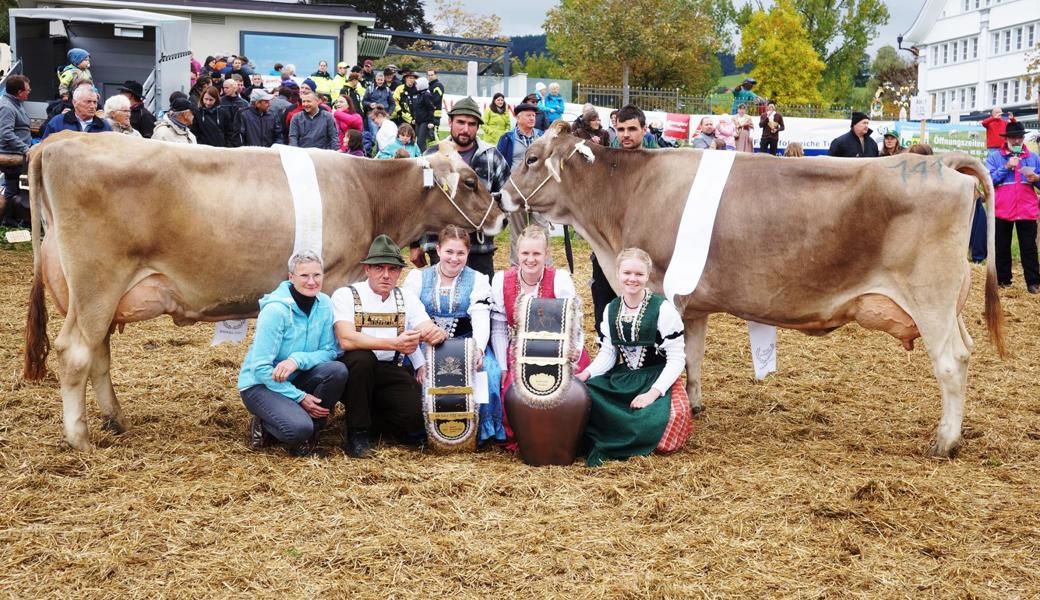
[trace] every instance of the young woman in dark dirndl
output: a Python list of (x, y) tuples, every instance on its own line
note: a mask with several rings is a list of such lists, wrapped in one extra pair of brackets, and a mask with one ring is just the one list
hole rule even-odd
[(586, 383), (592, 403), (586, 434), (589, 444), (587, 463), (595, 467), (606, 460), (621, 460), (654, 452), (671, 452), (682, 446), (692, 429), (689, 399), (679, 378), (685, 365), (684, 328), (681, 318), (674, 306), (662, 296), (652, 293), (646, 286), (653, 265), (649, 255), (641, 249), (629, 248), (617, 255), (618, 280), (622, 287), (622, 295), (611, 302), (604, 312), (600, 335), (602, 343), (598, 356), (586, 370), (575, 375)]

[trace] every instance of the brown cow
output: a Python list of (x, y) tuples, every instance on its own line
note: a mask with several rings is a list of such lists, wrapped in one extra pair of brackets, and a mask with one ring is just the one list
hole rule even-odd
[[(971, 281), (966, 254), (976, 183), (983, 185), (988, 205), (988, 262), (986, 282), (986, 318), (992, 340), (1003, 357), (1003, 323), (992, 257), (994, 253), (993, 188), (983, 163), (963, 153), (938, 156), (901, 155), (872, 160), (821, 158), (779, 160), (770, 156), (738, 154), (726, 181), (710, 241), (706, 266), (693, 294), (676, 298), (686, 326), (688, 393), (696, 410), (701, 408), (700, 374), (708, 314), (721, 311), (749, 320), (821, 335), (850, 322), (892, 334), (910, 349), (915, 338), (922, 337), (933, 362), (943, 401), (942, 416), (930, 451), (937, 456), (950, 456), (959, 446), (971, 340), (960, 315)], [(573, 224), (595, 251), (612, 286), (617, 289), (615, 256), (624, 247), (639, 246), (650, 254), (656, 267), (651, 282), (658, 292), (671, 259), (684, 206), (704, 151), (683, 149), (622, 151), (590, 145), (586, 157), (574, 151), (581, 140), (556, 126), (528, 149), (525, 164), (514, 172), (502, 200), (505, 210), (524, 208), (545, 214), (554, 222)]]
[[(294, 206), (278, 150), (263, 148), (224, 149), (163, 143), (117, 135), (65, 133), (52, 136), (31, 152), (29, 167), (34, 257), (34, 277), (26, 333), (25, 379), (40, 380), (45, 374), (48, 349), (44, 284), (66, 319), (53, 347), (58, 351), (66, 442), (78, 450), (90, 447), (85, 415), (85, 385), (89, 376), (107, 426), (119, 432), (126, 429), (126, 420), (115, 397), (109, 373), (109, 336), (116, 326), (169, 314), (177, 325), (256, 316), (258, 299), (285, 278), (286, 264), (295, 244)], [(502, 229), (503, 215), (474, 172), (449, 145), (440, 152), (424, 159), (375, 161), (322, 150), (307, 151), (315, 167), (323, 206), (323, 250), (326, 289), (334, 289), (361, 277), (359, 265), (372, 239), (382, 232), (403, 243), (448, 224), (478, 223), (489, 236)], [(427, 161), (440, 185), (424, 189), (422, 163)], [(41, 240), (41, 218), (46, 222), (46, 237)]]

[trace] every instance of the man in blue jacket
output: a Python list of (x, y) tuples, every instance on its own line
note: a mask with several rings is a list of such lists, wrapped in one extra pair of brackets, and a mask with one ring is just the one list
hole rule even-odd
[(111, 131), (111, 126), (103, 119), (96, 116), (98, 100), (98, 96), (89, 85), (80, 85), (73, 93), (73, 110), (54, 116), (46, 125), (41, 135), (41, 139), (45, 139), (48, 135), (61, 131), (70, 130), (91, 133), (106, 131)]
[[(28, 98), (31, 89), (28, 77), (16, 74), (8, 77), (5, 82), (6, 91), (0, 99), (0, 153), (26, 156), (31, 143), (30, 120), (23, 105)], [(24, 159), (16, 166), (3, 168), (5, 180), (4, 193), (3, 226), (11, 227), (21, 225), (15, 218), (17, 201), (20, 195), (20, 175), (26, 171), (26, 163)]]

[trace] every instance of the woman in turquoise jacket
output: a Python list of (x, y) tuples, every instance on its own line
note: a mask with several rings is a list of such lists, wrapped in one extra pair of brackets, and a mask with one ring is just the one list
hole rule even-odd
[(289, 447), (292, 454), (302, 456), (318, 454), (317, 435), (340, 397), (347, 379), (347, 367), (335, 359), (340, 352), (333, 331), (333, 312), (330, 297), (321, 292), (324, 271), (321, 260), (314, 252), (303, 251), (290, 258), (288, 278), (269, 294), (262, 297), (253, 342), (246, 356), (239, 375), (237, 387), (247, 409), (254, 415), (250, 427), (250, 443), (255, 450), (265, 447), (272, 436)]

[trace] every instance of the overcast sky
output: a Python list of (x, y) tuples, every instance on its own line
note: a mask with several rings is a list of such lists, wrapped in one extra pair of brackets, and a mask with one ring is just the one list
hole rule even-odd
[[(525, 0), (521, 2), (508, 2), (494, 3), (494, 12), (501, 18), (504, 35), (532, 35), (541, 34), (546, 11), (559, 3), (555, 0)], [(871, 53), (881, 46), (888, 44), (895, 46), (897, 36), (908, 30), (925, 0), (883, 0), (888, 7), (891, 16), (889, 24), (881, 30), (877, 40), (871, 47)], [(485, 0), (462, 0), (468, 11), (475, 13), (489, 14), (489, 3)], [(736, 5), (744, 4), (748, 0), (733, 0)]]

